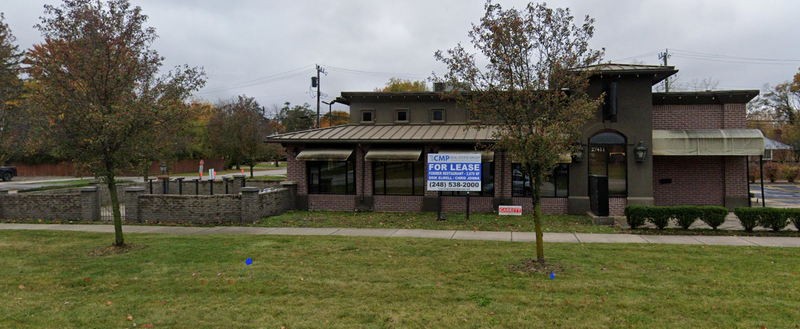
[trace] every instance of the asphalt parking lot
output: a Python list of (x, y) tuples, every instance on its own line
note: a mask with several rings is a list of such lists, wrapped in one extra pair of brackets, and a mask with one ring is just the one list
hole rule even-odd
[[(800, 184), (782, 183), (771, 183), (764, 186), (764, 192), (766, 199), (766, 206), (772, 207), (793, 208), (800, 208)], [(761, 203), (761, 188), (759, 184), (750, 184), (750, 192), (754, 195), (753, 202), (754, 206)]]

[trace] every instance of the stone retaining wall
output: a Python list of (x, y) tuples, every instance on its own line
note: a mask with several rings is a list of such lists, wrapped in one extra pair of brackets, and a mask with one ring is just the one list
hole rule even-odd
[(99, 220), (100, 214), (99, 196), (96, 187), (85, 187), (80, 189), (77, 193), (61, 194), (11, 194), (0, 192), (0, 218), (13, 219), (50, 219), (73, 220)]
[(280, 188), (269, 192), (261, 193), (261, 188), (251, 187), (241, 188), (241, 194), (199, 195), (176, 195), (150, 194), (142, 187), (132, 187), (126, 189), (124, 199), (126, 207), (126, 222), (143, 222), (147, 221), (158, 222), (223, 223), (237, 223), (252, 222), (264, 217), (280, 214), (294, 207), (294, 188)]

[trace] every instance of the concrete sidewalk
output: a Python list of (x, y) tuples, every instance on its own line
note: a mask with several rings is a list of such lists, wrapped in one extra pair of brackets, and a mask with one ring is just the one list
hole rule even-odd
[[(289, 235), (313, 235), (391, 237), (429, 238), (459, 240), (483, 240), (523, 242), (535, 241), (534, 232), (436, 230), (408, 229), (330, 228), (248, 227), (225, 226), (211, 227), (150, 226), (136, 225), (126, 225), (123, 230), (127, 233), (153, 233), (198, 235), (203, 234)], [(548, 242), (587, 243), (632, 243), (706, 245), (791, 247), (800, 247), (800, 237), (759, 237), (735, 236), (666, 235), (604, 234), (580, 233), (544, 233), (544, 240)], [(0, 223), (0, 230), (49, 230), (95, 232), (109, 233), (113, 232), (113, 225), (73, 224), (22, 224)]]

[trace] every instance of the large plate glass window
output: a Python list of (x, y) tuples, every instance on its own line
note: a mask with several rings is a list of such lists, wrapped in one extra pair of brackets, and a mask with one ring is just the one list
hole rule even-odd
[(424, 191), (424, 163), (420, 162), (373, 162), (373, 193), (376, 195), (423, 195)]
[(355, 194), (355, 169), (354, 161), (310, 161), (306, 162), (308, 174), (308, 194)]
[[(549, 174), (545, 176), (540, 191), (541, 197), (568, 197), (569, 193), (569, 164), (558, 164)], [(512, 166), (512, 196), (517, 197), (532, 197), (532, 192), (530, 182), (527, 175), (524, 174), (520, 164), (514, 163)]]

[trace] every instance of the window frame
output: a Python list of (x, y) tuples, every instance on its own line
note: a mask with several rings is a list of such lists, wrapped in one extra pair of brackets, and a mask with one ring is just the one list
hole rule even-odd
[[(627, 197), (629, 189), (629, 170), (628, 166), (629, 158), (629, 149), (626, 136), (617, 131), (611, 130), (604, 130), (596, 133), (589, 138), (587, 162), (587, 183), (590, 178), (591, 172), (591, 159), (592, 147), (603, 147), (606, 158), (605, 156), (605, 175), (610, 181), (609, 172), (609, 160), (611, 156), (611, 152), (610, 147), (615, 146), (621, 146), (625, 153), (625, 158), (624, 162), (625, 168), (625, 193), (613, 193), (609, 187), (609, 197), (612, 198)], [(603, 137), (602, 134), (607, 136), (612, 134), (622, 138), (622, 142), (596, 142), (592, 143), (592, 139), (599, 137)]]
[[(315, 195), (319, 194), (322, 195), (356, 195), (356, 177), (355, 162), (352, 158), (345, 161), (306, 161), (306, 183), (307, 193)], [(316, 189), (312, 188), (313, 183), (312, 176), (312, 169), (316, 166), (312, 165), (318, 163), (346, 163), (345, 168), (345, 193), (329, 192), (321, 192), (318, 183)], [(317, 166), (317, 176), (322, 179), (321, 170), (321, 166)], [(352, 175), (349, 174), (352, 168)], [(352, 192), (350, 191), (352, 186)]]
[[(766, 147), (762, 156), (762, 160), (766, 160), (769, 161), (773, 160), (773, 150), (771, 149), (766, 149)], [(769, 154), (769, 156), (766, 155)]]
[[(425, 165), (423, 161), (418, 161), (414, 162), (408, 161), (397, 162), (377, 161), (372, 161), (372, 195), (393, 196), (424, 196), (425, 192)], [(412, 164), (411, 169), (411, 194), (393, 193), (387, 193), (386, 174), (387, 172), (386, 167), (387, 163), (408, 163)], [(382, 185), (384, 190), (379, 193), (375, 183), (378, 178), (375, 174), (375, 167), (379, 165), (383, 166), (383, 183)], [(416, 179), (415, 172), (417, 168), (414, 167), (418, 164), (422, 169), (422, 181), (421, 186), (422, 188), (419, 194), (416, 193), (417, 186), (415, 184)]]
[[(371, 110), (361, 110), (360, 117), (360, 122), (363, 123), (374, 123), (376, 118), (375, 117), (375, 111), (370, 109)], [(366, 121), (368, 120), (364, 120), (364, 114), (368, 113), (369, 112), (372, 120)]]
[[(545, 198), (568, 198), (570, 194), (570, 176), (571, 164), (563, 163), (559, 163), (556, 167), (551, 170), (551, 177), (553, 177), (553, 185), (554, 187), (552, 195), (540, 195), (540, 197)], [(523, 183), (522, 193), (517, 193), (514, 188), (514, 171), (522, 165), (518, 163), (512, 163), (511, 174), (511, 181), (512, 197), (532, 197), (532, 195), (527, 195), (525, 187), (530, 185), (529, 180), (524, 180)], [(555, 172), (561, 167), (565, 167), (566, 176), (566, 194), (561, 196), (560, 197), (558, 193), (560, 185), (559, 186), (558, 181), (555, 177)], [(524, 173), (523, 176), (524, 179)]]
[[(437, 108), (435, 109), (431, 109), (430, 112), (430, 122), (435, 123), (441, 123), (446, 121), (446, 110), (442, 108)], [(437, 111), (441, 111), (441, 117), (443, 117), (439, 120), (436, 120), (435, 118), (435, 114), (433, 114)]]
[[(398, 123), (408, 123), (410, 120), (410, 111), (407, 109), (397, 109), (396, 111), (395, 109), (395, 114), (394, 121)], [(406, 116), (405, 120), (400, 120), (399, 117), (398, 117), (401, 112), (404, 112)]]

